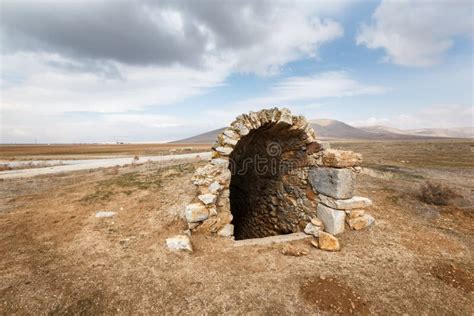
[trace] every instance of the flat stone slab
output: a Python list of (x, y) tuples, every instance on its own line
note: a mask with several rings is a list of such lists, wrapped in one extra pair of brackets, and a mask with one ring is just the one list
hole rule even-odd
[(355, 176), (351, 169), (340, 169), (320, 167), (310, 168), (309, 175), (309, 179), (314, 191), (337, 199), (348, 199), (354, 196), (354, 190)]
[(356, 196), (353, 197), (349, 199), (342, 199), (340, 200), (336, 199), (320, 194), (319, 196), (322, 203), (332, 208), (337, 209), (347, 210), (352, 209), (359, 209), (368, 207), (372, 205), (372, 201), (369, 199), (364, 197)]
[(283, 235), (279, 235), (260, 238), (249, 239), (239, 240), (234, 242), (234, 247), (249, 246), (254, 246), (269, 245), (275, 243), (282, 243), (313, 238), (313, 236), (308, 235), (303, 232), (297, 232), (299, 233), (294, 233)]

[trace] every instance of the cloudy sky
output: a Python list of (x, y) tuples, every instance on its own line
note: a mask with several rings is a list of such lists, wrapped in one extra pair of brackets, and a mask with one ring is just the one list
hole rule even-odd
[(472, 2), (456, 0), (412, 1), (313, 1), (309, 2), (265, 1), (29, 1), (4, 1), (0, 3), (1, 102), (0, 107), (0, 142), (61, 142), (164, 141), (182, 138), (224, 126), (240, 113), (275, 106), (285, 106), (309, 119), (332, 118), (356, 125), (385, 125), (402, 128), (472, 126), (473, 122), (473, 12)]

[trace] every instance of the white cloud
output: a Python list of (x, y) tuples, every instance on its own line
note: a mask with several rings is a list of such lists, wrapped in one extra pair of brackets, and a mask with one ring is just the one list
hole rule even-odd
[(363, 24), (356, 39), (358, 45), (365, 45), (371, 49), (383, 48), (386, 53), (386, 60), (396, 64), (408, 66), (428, 66), (439, 62), (443, 54), (453, 46), (456, 36), (472, 35), (472, 1), (417, 1), (413, 0), (395, 1), (384, 0), (377, 8), (372, 17), (373, 21), (370, 25)]
[[(99, 141), (98, 135), (103, 135), (103, 141), (118, 134), (137, 135), (131, 126), (147, 128), (146, 132), (157, 135), (159, 139), (180, 137), (179, 130), (185, 124), (198, 125), (178, 118), (155, 114), (146, 115), (144, 111), (159, 112), (160, 106), (173, 106), (192, 97), (202, 95), (224, 84), (230, 73), (241, 72), (268, 75), (277, 73), (283, 65), (301, 58), (316, 57), (320, 46), (342, 35), (343, 31), (340, 24), (326, 16), (339, 14), (348, 4), (343, 1), (328, 4), (294, 3), (283, 1), (275, 2), (228, 2), (203, 4), (165, 1), (159, 3), (142, 1), (122, 3), (110, 2), (91, 4), (75, 0), (71, 5), (56, 3), (52, 11), (48, 5), (40, 3), (13, 3), (3, 6), (0, 28), (1, 51), (0, 142), (32, 141), (34, 137), (46, 141), (87, 141)], [(92, 112), (84, 117), (83, 112)]]
[(381, 125), (403, 129), (430, 128), (474, 127), (474, 111), (472, 106), (457, 105), (449, 104), (440, 105), (434, 105), (422, 108), (419, 110), (407, 112), (384, 118), (371, 117), (365, 120), (352, 121), (349, 124), (356, 126), (374, 126)]
[(246, 99), (230, 105), (224, 110), (218, 110), (208, 111), (209, 115), (217, 116), (230, 122), (237, 115), (243, 112), (278, 106), (288, 108), (296, 113), (311, 113), (309, 106), (315, 108), (321, 105), (314, 102), (326, 98), (334, 98), (347, 97), (361, 95), (372, 95), (385, 93), (388, 89), (387, 87), (362, 83), (350, 77), (349, 73), (342, 71), (331, 71), (304, 77), (289, 77), (275, 84), (265, 96)]

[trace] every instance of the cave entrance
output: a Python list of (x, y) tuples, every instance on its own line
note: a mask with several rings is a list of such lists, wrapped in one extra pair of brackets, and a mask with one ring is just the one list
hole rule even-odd
[(305, 215), (311, 212), (307, 209), (314, 209), (314, 204), (307, 199), (308, 184), (304, 177), (297, 173), (302, 171), (307, 154), (306, 140), (307, 136), (304, 130), (292, 128), (290, 124), (280, 123), (272, 123), (253, 130), (239, 140), (230, 156), (231, 181), (230, 186), (230, 206), (233, 217), (234, 235), (236, 240), (265, 237), (301, 231), (310, 217)]

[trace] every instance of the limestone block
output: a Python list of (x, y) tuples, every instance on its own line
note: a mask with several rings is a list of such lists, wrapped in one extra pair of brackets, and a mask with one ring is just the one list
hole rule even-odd
[(190, 204), (185, 207), (185, 216), (188, 222), (193, 223), (202, 221), (208, 218), (209, 214), (208, 211), (205, 206), (200, 203), (192, 203), (194, 204)]
[(201, 194), (203, 195), (199, 195), (198, 198), (200, 200), (205, 204), (208, 205), (210, 204), (214, 204), (216, 200), (216, 195), (212, 194)]
[(315, 191), (337, 199), (347, 199), (352, 197), (354, 192), (355, 177), (353, 173), (350, 169), (339, 169), (320, 167), (322, 168), (314, 167), (309, 170), (309, 179)]
[(167, 247), (171, 250), (183, 250), (191, 252), (193, 251), (192, 245), (190, 240), (188, 236), (184, 235), (179, 235), (166, 239), (166, 243)]
[(365, 208), (372, 205), (372, 201), (370, 199), (363, 197), (356, 196), (349, 199), (334, 199), (330, 197), (320, 194), (319, 196), (322, 203), (332, 208), (338, 209), (342, 209), (346, 210), (351, 209), (356, 209)]
[(214, 181), (214, 182), (210, 184), (208, 188), (209, 192), (214, 194), (215, 193), (219, 192), (223, 187), (220, 185), (218, 181)]
[(304, 232), (309, 235), (314, 235), (312, 236), (318, 237), (319, 231), (320, 233), (321, 228), (320, 226), (316, 226), (311, 223), (307, 223), (306, 228), (305, 226)]
[(323, 150), (322, 162), (324, 166), (329, 167), (343, 168), (359, 166), (362, 162), (362, 155), (358, 153), (355, 153), (351, 151), (347, 151), (331, 149)]
[(230, 237), (234, 235), (234, 225), (230, 224), (225, 224), (223, 228), (219, 230), (217, 234), (220, 236), (225, 237)]
[(320, 232), (318, 240), (318, 245), (320, 249), (330, 251), (339, 251), (340, 249), (340, 244), (337, 238), (334, 236), (328, 233), (322, 232)]
[(343, 232), (344, 230), (345, 211), (338, 210), (330, 208), (320, 203), (317, 208), (317, 215), (319, 219), (323, 222), (325, 231), (333, 235), (336, 235)]
[(230, 147), (218, 146), (220, 147), (216, 147), (215, 150), (219, 153), (225, 156), (227, 156), (231, 154), (233, 150), (234, 149)]
[(350, 219), (352, 219), (363, 216), (365, 214), (365, 210), (361, 209), (353, 209), (351, 210), (346, 210), (347, 217)]
[(355, 230), (359, 230), (367, 227), (374, 223), (375, 219), (370, 215), (369, 214), (365, 214), (363, 215), (355, 218), (349, 219), (347, 221), (351, 229)]
[(223, 134), (228, 137), (234, 139), (238, 140), (240, 138), (238, 134), (234, 131), (230, 129), (225, 129), (227, 130), (224, 130)]

